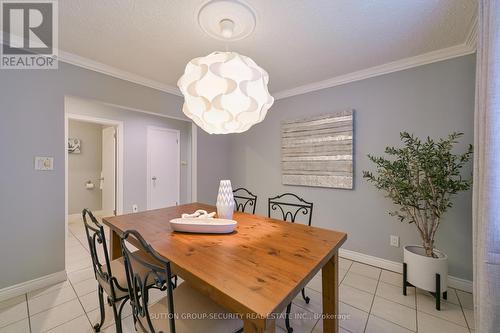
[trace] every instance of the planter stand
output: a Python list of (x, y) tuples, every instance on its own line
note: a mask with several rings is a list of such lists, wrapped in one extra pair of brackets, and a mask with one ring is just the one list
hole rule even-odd
[[(436, 304), (436, 308), (439, 312), (441, 307), (440, 297), (441, 299), (441, 296), (440, 289), (441, 291), (441, 278), (440, 274), (436, 273), (435, 279), (436, 283), (436, 289), (435, 287), (436, 292), (428, 292), (435, 298)], [(403, 263), (403, 295), (407, 296), (407, 287), (414, 287), (412, 284), (407, 281), (407, 263)], [(443, 299), (446, 300), (447, 298), (447, 291), (443, 292)]]

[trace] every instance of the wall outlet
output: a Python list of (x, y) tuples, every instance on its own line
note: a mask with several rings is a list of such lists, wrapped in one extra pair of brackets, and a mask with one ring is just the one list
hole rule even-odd
[(139, 212), (138, 211), (138, 205), (136, 204), (135, 203), (132, 207), (132, 211), (135, 213)]
[(390, 245), (395, 247), (399, 247), (399, 237), (394, 235), (391, 235), (390, 238)]

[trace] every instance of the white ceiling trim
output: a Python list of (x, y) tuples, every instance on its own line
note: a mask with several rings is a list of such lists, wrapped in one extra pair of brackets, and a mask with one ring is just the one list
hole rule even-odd
[(471, 25), (471, 27), (467, 36), (465, 43), (467, 45), (471, 48), (475, 50), (476, 50), (477, 46), (478, 30), (478, 17), (479, 16), (475, 15)]
[(180, 91), (178, 88), (143, 77), (102, 63), (67, 52), (59, 50), (58, 59), (60, 61), (97, 72), (102, 73), (117, 78), (151, 88), (178, 96), (182, 96)]
[[(449, 59), (474, 53), (476, 50), (478, 29), (477, 31), (478, 22), (477, 15), (475, 15), (464, 43), (454, 46), (407, 58), (338, 76), (328, 79), (273, 93), (273, 97), (277, 100), (341, 85), (403, 70)], [(60, 61), (107, 75), (113, 77), (154, 89), (178, 96), (183, 96), (177, 87), (169, 85), (126, 71), (71, 53), (59, 50), (58, 57)], [(4, 32), (0, 29), (0, 43)]]
[(474, 53), (476, 49), (464, 43), (462, 44), (412, 57), (407, 58), (381, 65), (350, 73), (325, 80), (274, 93), (273, 95), (277, 100), (337, 86), (378, 76), (403, 70), (428, 64)]
[[(145, 77), (128, 72), (84, 57), (58, 49), (58, 60), (70, 64), (104, 74), (113, 77), (134, 83), (178, 96), (183, 96), (178, 88), (146, 78)], [(19, 42), (24, 41), (21, 37), (13, 35), (10, 37)], [(4, 35), (3, 30), (0, 29), (0, 44), (3, 43), (3, 37)]]
[[(403, 59), (377, 66), (335, 77), (325, 80), (304, 85), (294, 88), (272, 93), (273, 97), (277, 100), (345, 84), (399, 71), (470, 54), (476, 52), (477, 26), (477, 19), (475, 21), (465, 43), (416, 56)], [(59, 60), (67, 63), (111, 76), (117, 78), (161, 91), (178, 96), (183, 96), (178, 88), (162, 83), (98, 62), (70, 53), (63, 51), (59, 51)]]
[(392, 62), (358, 71), (353, 72), (328, 79), (277, 92), (271, 95), (277, 100), (324, 89), (370, 78), (428, 64), (458, 57), (474, 53), (476, 53), (478, 32), (478, 16), (476, 12), (473, 19), (464, 43), (454, 46), (438, 50), (412, 57), (402, 59)]

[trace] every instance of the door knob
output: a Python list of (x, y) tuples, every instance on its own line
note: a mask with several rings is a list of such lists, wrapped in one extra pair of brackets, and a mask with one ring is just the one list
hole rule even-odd
[(157, 179), (156, 175), (155, 177), (154, 175), (152, 178), (153, 181), (156, 181)]

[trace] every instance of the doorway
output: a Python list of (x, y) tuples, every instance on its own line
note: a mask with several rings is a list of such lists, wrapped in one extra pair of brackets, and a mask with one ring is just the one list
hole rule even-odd
[[(78, 114), (65, 113), (65, 141), (66, 145), (65, 164), (66, 187), (65, 194), (66, 217), (71, 215), (69, 207), (69, 178), (70, 174), (69, 161), (70, 155), (68, 147), (70, 137), (70, 121), (83, 123), (100, 127), (100, 135), (104, 140), (101, 139), (97, 145), (100, 152), (97, 156), (101, 156), (101, 166), (97, 179), (86, 179), (85, 184), (90, 180), (93, 185), (93, 189), (97, 189), (100, 191), (105, 191), (104, 200), (102, 194), (100, 202), (101, 209), (97, 212), (110, 215), (123, 214), (123, 208), (123, 122), (119, 121)], [(86, 145), (84, 141), (80, 140), (80, 153), (86, 149)]]
[[(86, 242), (84, 233), (78, 234), (77, 239), (73, 234), (69, 235), (69, 227), (84, 230), (81, 218), (81, 209), (90, 208), (95, 214), (97, 218), (123, 213), (123, 122), (77, 114), (65, 113), (65, 147), (66, 151), (65, 158), (65, 210), (66, 218), (65, 225), (66, 247), (71, 249), (71, 245), (79, 244), (85, 246)], [(75, 270), (88, 264), (88, 252), (86, 256), (80, 250), (73, 253), (70, 251), (66, 253), (66, 271)]]
[(68, 167), (68, 215), (79, 215), (86, 207), (100, 216), (116, 215), (116, 193), (117, 155), (116, 126), (74, 119), (68, 119), (68, 145), (67, 149)]
[(173, 129), (149, 126), (147, 129), (147, 202), (148, 209), (156, 209), (178, 205), (180, 200), (180, 131)]

